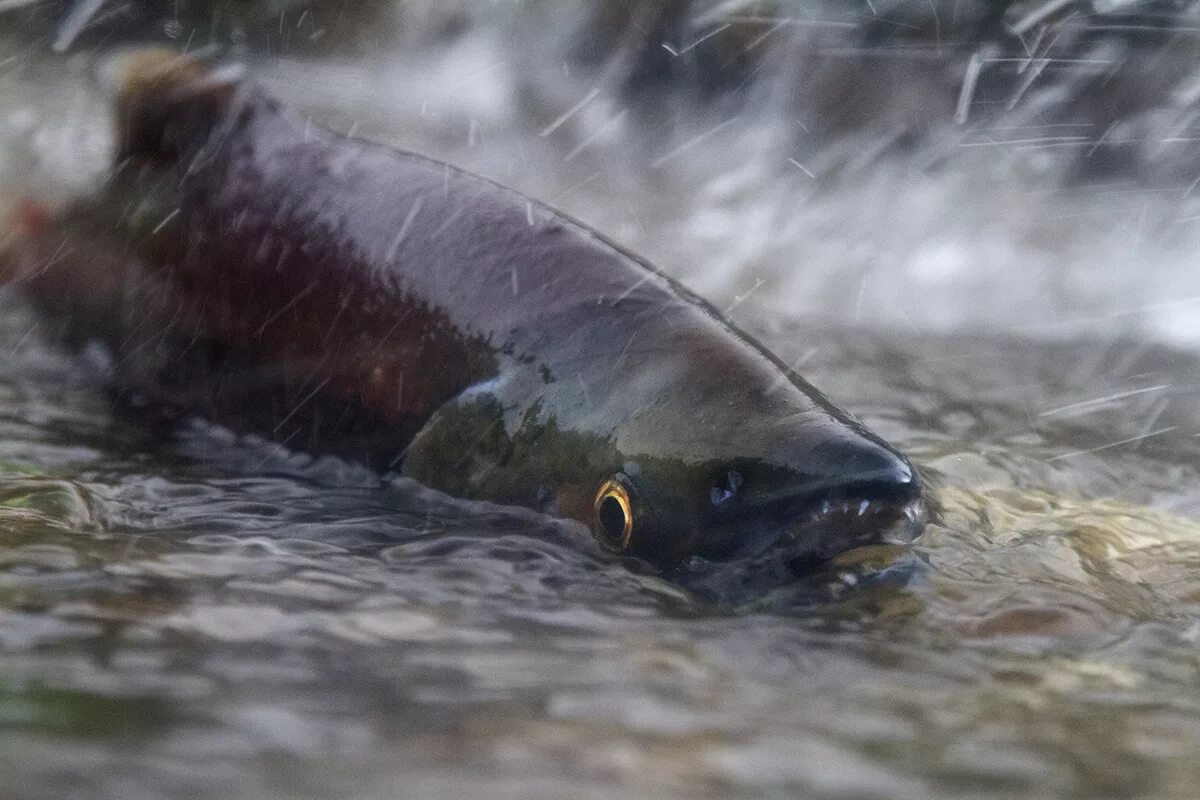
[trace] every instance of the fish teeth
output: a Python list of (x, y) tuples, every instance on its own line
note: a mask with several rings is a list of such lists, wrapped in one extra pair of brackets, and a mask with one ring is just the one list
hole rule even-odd
[[(819, 507), (810, 512), (811, 519), (818, 520), (828, 517), (831, 513), (840, 510), (843, 515), (861, 517), (874, 510), (869, 500), (858, 500), (832, 501), (828, 499), (823, 499)], [(904, 513), (909, 514), (914, 512), (906, 508)]]

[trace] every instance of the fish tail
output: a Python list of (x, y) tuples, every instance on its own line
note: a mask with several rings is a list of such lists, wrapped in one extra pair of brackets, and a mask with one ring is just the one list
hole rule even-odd
[(225, 68), (215, 69), (200, 59), (165, 48), (145, 48), (126, 56), (120, 66), (116, 100), (118, 159), (137, 158), (168, 159), (177, 157), (203, 141), (211, 130), (229, 113), (241, 75), (240, 70)]

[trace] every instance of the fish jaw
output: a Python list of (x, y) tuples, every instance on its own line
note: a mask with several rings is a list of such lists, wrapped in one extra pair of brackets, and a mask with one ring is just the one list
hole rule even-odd
[(638, 549), (668, 568), (696, 557), (713, 563), (783, 558), (800, 569), (862, 545), (911, 541), (919, 532), (925, 516), (923, 486), (918, 472), (906, 458), (876, 439), (838, 432), (837, 459), (798, 456), (785, 464), (759, 459), (713, 461), (686, 469), (650, 459), (637, 464), (635, 479), (655, 530), (644, 537)]
[[(748, 536), (742, 552), (751, 559), (766, 551), (783, 551), (796, 562), (820, 562), (854, 547), (890, 540), (910, 541), (919, 530), (923, 517), (923, 483), (912, 462), (873, 435), (852, 430), (842, 434), (834, 444), (827, 445), (815, 473), (800, 472), (789, 485), (757, 494), (750, 492), (742, 508), (733, 510), (737, 517), (764, 531), (759, 536)], [(805, 463), (798, 460), (796, 469), (804, 469)], [(831, 460), (838, 468), (828, 469)]]
[(731, 522), (725, 536), (742, 544), (730, 551), (691, 556), (666, 574), (673, 580), (709, 599), (757, 597), (815, 574), (846, 551), (878, 545), (900, 546), (902, 552), (923, 530), (928, 514), (919, 477), (914, 469), (910, 481), (877, 481), (856, 486), (850, 483), (837, 489), (797, 501), (790, 507)]

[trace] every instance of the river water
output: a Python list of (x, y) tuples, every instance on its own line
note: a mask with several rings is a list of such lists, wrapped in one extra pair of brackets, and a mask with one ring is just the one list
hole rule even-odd
[[(581, 529), (520, 510), (463, 503), (346, 463), (299, 454), (193, 421), (171, 427), (113, 407), (76, 360), (57, 349), (18, 296), (0, 297), (0, 774), (10, 798), (775, 797), (856, 798), (1194, 798), (1200, 779), (1200, 290), (1188, 160), (1154, 173), (1076, 180), (1078, 159), (1106, 130), (1095, 122), (942, 120), (896, 153), (876, 146), (896, 120), (886, 109), (830, 143), (814, 141), (816, 106), (774, 80), (757, 80), (757, 106), (666, 94), (651, 104), (632, 96), (613, 72), (560, 57), (574, 4), (411, 4), (425, 13), (400, 25), (359, 21), (371, 35), (346, 47), (242, 50), (249, 73), (324, 126), (443, 157), (555, 204), (650, 257), (706, 295), (839, 402), (915, 458), (932, 491), (934, 519), (912, 548), (851, 553), (802, 585), (732, 606), (716, 606), (594, 547)], [(54, 56), (42, 28), (0, 28), (0, 197), (68, 198), (102, 173), (109, 137), (103, 86), (114, 41), (98, 35)], [(897, 87), (938, 85), (876, 65)], [(277, 28), (314, 35), (297, 13)]]

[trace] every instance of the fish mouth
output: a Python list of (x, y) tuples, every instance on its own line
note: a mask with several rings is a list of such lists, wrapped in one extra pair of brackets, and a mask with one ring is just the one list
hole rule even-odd
[(825, 561), (847, 550), (869, 544), (900, 544), (912, 541), (922, 528), (927, 515), (924, 500), (923, 482), (914, 467), (905, 458), (882, 450), (877, 457), (881, 464), (843, 477), (804, 481), (794, 486), (747, 497), (744, 505), (729, 522), (725, 540), (735, 545), (721, 560), (787, 556), (798, 564)]
[(782, 550), (800, 562), (818, 562), (830, 559), (849, 549), (872, 544), (908, 544), (921, 532), (927, 517), (927, 510), (922, 498), (918, 496), (897, 501), (877, 498), (851, 496), (843, 498), (826, 498), (815, 504), (783, 530), (775, 541), (768, 545), (766, 550)]
[(730, 522), (729, 538), (741, 541), (738, 548), (692, 557), (677, 569), (673, 577), (680, 584), (702, 596), (719, 603), (739, 603), (818, 574), (832, 559), (850, 550), (873, 545), (908, 545), (920, 534), (929, 516), (918, 477), (910, 481), (902, 484), (844, 487), (852, 490), (809, 496), (757, 509), (753, 515)]

